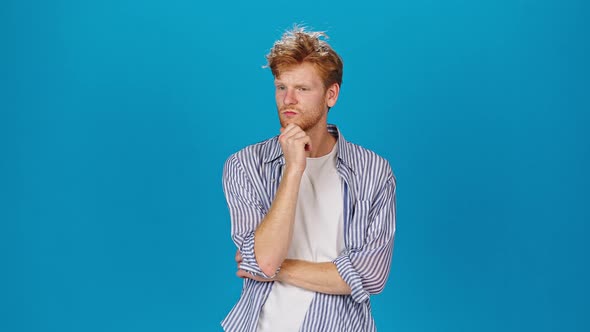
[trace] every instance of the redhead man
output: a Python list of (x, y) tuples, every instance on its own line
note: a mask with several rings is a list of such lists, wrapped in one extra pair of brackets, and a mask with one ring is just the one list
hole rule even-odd
[(343, 71), (343, 61), (325, 40), (325, 34), (295, 27), (274, 44), (266, 59), (274, 77), (275, 95), (280, 125), (280, 134), (260, 143), (248, 146), (229, 157), (224, 167), (223, 185), (231, 216), (231, 235), (236, 247), (237, 276), (244, 279), (241, 297), (221, 324), (225, 331), (282, 331), (325, 331), (344, 332), (375, 331), (375, 324), (371, 314), (370, 295), (383, 291), (390, 271), (395, 229), (395, 178), (387, 161), (373, 152), (345, 140), (336, 126), (327, 123), (328, 112), (338, 101)]

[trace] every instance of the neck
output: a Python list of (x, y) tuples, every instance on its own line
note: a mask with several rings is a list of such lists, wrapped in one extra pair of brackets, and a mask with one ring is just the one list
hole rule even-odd
[(328, 131), (326, 122), (321, 126), (317, 126), (308, 130), (306, 133), (310, 138), (312, 142), (312, 149), (307, 157), (315, 158), (324, 156), (331, 152), (337, 140)]

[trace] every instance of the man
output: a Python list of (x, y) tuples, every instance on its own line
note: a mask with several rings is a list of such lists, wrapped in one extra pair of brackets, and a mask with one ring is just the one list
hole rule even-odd
[(260, 143), (249, 146), (229, 157), (224, 167), (223, 184), (231, 216), (231, 235), (238, 249), (235, 258), (238, 264), (237, 275), (245, 280), (240, 299), (221, 324), (226, 331), (355, 331), (376, 331), (368, 296), (382, 291), (389, 275), (395, 228), (395, 179), (388, 162), (371, 151), (346, 141), (335, 126), (327, 124), (328, 111), (336, 104), (340, 90), (343, 68), (342, 60), (322, 37), (327, 37), (322, 32), (309, 32), (296, 27), (276, 42), (266, 58), (274, 76), (276, 102), (281, 126), (279, 135)]

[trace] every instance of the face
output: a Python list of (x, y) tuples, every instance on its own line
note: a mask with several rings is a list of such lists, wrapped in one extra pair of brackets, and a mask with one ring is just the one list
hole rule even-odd
[(337, 83), (326, 89), (319, 74), (314, 66), (309, 62), (289, 67), (280, 74), (275, 80), (275, 95), (281, 126), (284, 127), (291, 123), (298, 125), (302, 130), (307, 131), (326, 124), (328, 108), (334, 105), (338, 96), (338, 87)]

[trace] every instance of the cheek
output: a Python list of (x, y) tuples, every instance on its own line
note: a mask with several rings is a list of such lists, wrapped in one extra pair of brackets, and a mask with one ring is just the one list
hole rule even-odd
[(323, 95), (321, 96), (317, 96), (314, 100), (314, 104), (322, 107), (326, 105), (327, 101), (327, 99), (325, 99)]

